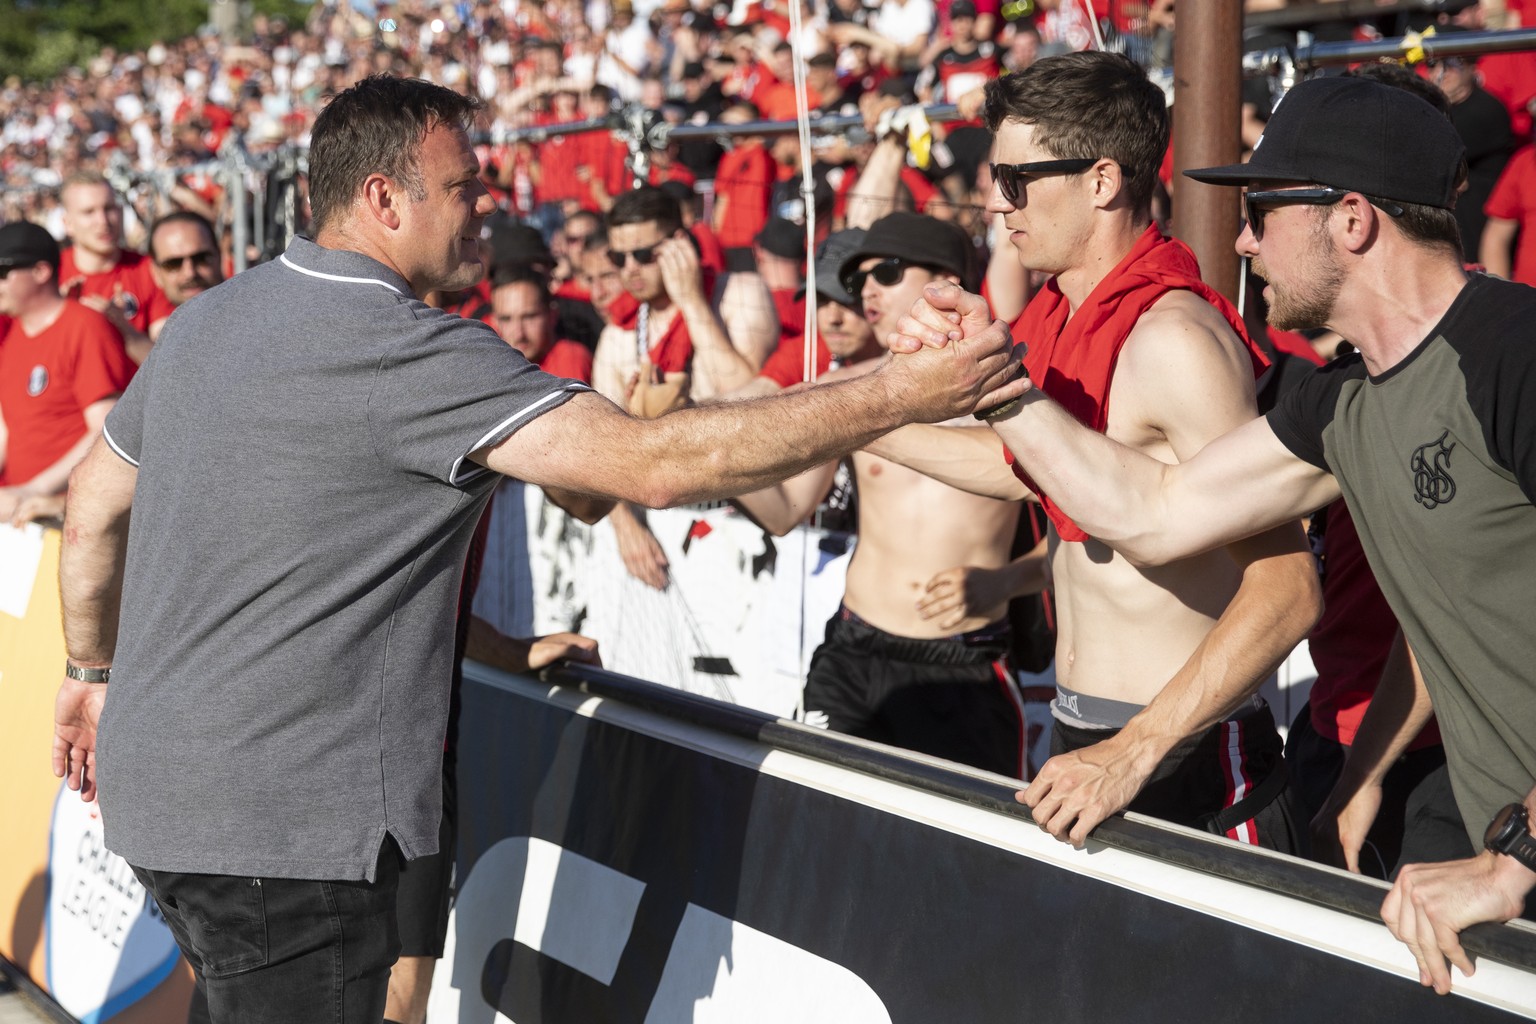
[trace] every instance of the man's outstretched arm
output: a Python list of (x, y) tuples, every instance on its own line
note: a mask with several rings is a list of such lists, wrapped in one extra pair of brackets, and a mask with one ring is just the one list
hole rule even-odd
[(894, 427), (910, 422), (935, 422), (1013, 398), (1023, 387), (1012, 379), (1016, 365), (1003, 335), (995, 335), (900, 357), (865, 375), (753, 401), (725, 403), (678, 411), (649, 421), (629, 417), (598, 395), (586, 392), (543, 414), (496, 445), (471, 454), (480, 463), (535, 484), (606, 495), (654, 507), (739, 496), (848, 453)]
[[(1338, 498), (1340, 491), (1331, 474), (1297, 457), (1282, 443), (1264, 419), (1253, 420), (1213, 440), (1185, 463), (1167, 464), (1135, 451), (1088, 428), (1038, 390), (1031, 389), (1010, 409), (990, 422), (1022, 467), (1081, 528), (1140, 566), (1160, 565), (1219, 547), (1302, 517)], [(974, 308), (984, 308), (984, 300), (947, 283), (933, 283), (901, 323), (892, 348), (897, 351), (944, 344), (957, 329), (976, 338)], [(1006, 335), (1006, 326), (994, 321), (979, 334)]]
[[(60, 557), (60, 584), (66, 651), (71, 662), (82, 668), (110, 667), (116, 644), (129, 518), (138, 469), (119, 457), (99, 436), (72, 476)], [(52, 754), (53, 772), (85, 800), (94, 799), (96, 729), (107, 686), (65, 678), (56, 699), (56, 728)]]

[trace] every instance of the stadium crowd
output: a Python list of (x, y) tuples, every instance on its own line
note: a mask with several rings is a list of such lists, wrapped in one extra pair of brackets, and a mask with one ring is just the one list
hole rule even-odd
[[(1350, 352), (1349, 339), (1270, 316), (1257, 298), (1241, 311), (1198, 284), (1198, 271), (1160, 231), (1178, 194), (1156, 75), (1172, 63), (1173, 1), (832, 0), (807, 14), (799, 39), (809, 111), (858, 114), (858, 127), (815, 139), (807, 168), (796, 136), (732, 134), (732, 125), (797, 116), (791, 19), (777, 0), (564, 0), (316, 4), (303, 25), (257, 16), (238, 43), (208, 33), (100, 58), (49, 83), (4, 82), (0, 106), (0, 518), (17, 523), (63, 515), (69, 477), (177, 309), (283, 249), (283, 222), (266, 173), (228, 169), (233, 146), (252, 159), (303, 152), (328, 101), (377, 74), (418, 78), (480, 101), (472, 148), (490, 204), (479, 239), (484, 275), (421, 294), (427, 304), (482, 323), (546, 373), (586, 383), (636, 418), (772, 396), (812, 378), (854, 378), (881, 364), (893, 336), (919, 332), (910, 312), (944, 282), (985, 298), (984, 314), (1036, 337), (1069, 337), (1065, 309), (1104, 308), (1094, 329), (1120, 335), (1100, 364), (1071, 368), (1099, 397), (1074, 411), (1092, 427), (1176, 463), (1228, 429), (1278, 406), (1311, 368)], [(1032, 783), (1020, 796), (1056, 836), (1079, 843), (1097, 822), (1128, 806), (1243, 841), (1332, 860), (1386, 878), (1402, 863), (1471, 857), (1475, 850), (1457, 806), (1435, 724), (1423, 726), (1386, 779), (1351, 774), (1348, 757), (1382, 674), (1407, 670), (1398, 624), (1374, 580), (1342, 498), (1299, 525), (1183, 563), (1150, 585), (1046, 498), (1044, 514), (1017, 499), (1039, 489), (1023, 470), (1007, 471), (992, 431), (909, 426), (847, 459), (735, 499), (740, 511), (779, 534), (811, 519), (859, 534), (845, 600), (810, 671), (805, 709), (830, 727), (966, 762)], [(1096, 74), (1099, 90), (1127, 89), (1164, 128), (1112, 156), (1133, 199), (1102, 266), (1150, 260), (1161, 289), (1200, 296), (1182, 315), (1228, 356), (1209, 365), (1213, 413), (1158, 408), (1156, 373), (1114, 369), (1119, 345), (1134, 346), (1138, 322), (1092, 291), (1071, 291), (1087, 253), (1020, 261), (1022, 194), (1095, 164), (1060, 156), (1022, 129), (1060, 116), (997, 84), (1028, 82), (1068, 97)], [(1536, 285), (1536, 150), (1530, 146), (1536, 56), (1522, 53), (1365, 67), (1349, 73), (1413, 93), (1448, 117), (1468, 161), (1454, 213), (1465, 263)], [(1025, 763), (1015, 669), (1048, 663), (1053, 637), (1084, 679), (1163, 673), (1111, 695), (1058, 686), (1052, 764)], [(584, 518), (607, 518), (629, 573), (658, 590), (669, 586), (668, 564), (638, 502), (598, 503), (551, 488), (550, 497)], [(1300, 639), (1309, 636), (1320, 680), (1286, 744), (1254, 691)], [(630, 144), (608, 127), (539, 136), (525, 130), (603, 119), (635, 106), (671, 124), (720, 124), (721, 132), (650, 147), (637, 183)], [(459, 649), (515, 667), (594, 652), (577, 637), (540, 650), (496, 635), (464, 614)], [(1446, 3), (1435, 32), (1536, 24), (1536, 4)], [(1084, 625), (1128, 615), (1119, 600), (1144, 586), (1123, 633), (1148, 632), (1131, 665)], [(1368, 18), (1310, 25), (1320, 36), (1367, 37), (1407, 26), (1406, 15), (1386, 8)], [(1244, 85), (1242, 138), (1256, 145), (1276, 100), (1268, 79)], [(1260, 653), (1219, 681), (1194, 652), (1241, 641)], [(1241, 779), (1209, 780), (1218, 744), (1242, 745)], [(1109, 68), (1048, 60), (1104, 47), (1127, 55)], [(1296, 38), (1274, 27), (1250, 29), (1249, 48), (1292, 45)], [(420, 986), (405, 982), (394, 1014), (418, 1020)], [(955, 103), (958, 118), (929, 125), (919, 105)], [(917, 518), (935, 525), (933, 544), (913, 545), (905, 531)], [(1120, 406), (1144, 418), (1120, 422), (1107, 412), (1111, 376)], [(291, 200), (304, 227), (307, 181), (299, 173)], [(408, 957), (440, 954), (430, 926)], [(1206, 702), (1173, 714), (1165, 691)], [(1249, 0), (1252, 15), (1285, 10), (1282, 0)], [(278, 240), (235, 253), (234, 237)], [(1115, 748), (1130, 769), (1094, 765)], [(1262, 621), (1263, 644), (1241, 629)]]

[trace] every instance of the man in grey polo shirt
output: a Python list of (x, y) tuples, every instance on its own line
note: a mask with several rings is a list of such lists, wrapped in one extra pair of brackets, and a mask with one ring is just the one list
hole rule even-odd
[(940, 420), (1014, 398), (1013, 361), (1001, 340), (901, 356), (867, 377), (761, 401), (689, 410), (652, 421), (634, 420), (584, 386), (539, 372), (483, 325), (428, 308), (417, 295), (466, 287), (479, 275), (479, 227), (493, 208), (465, 130), (477, 104), (430, 83), (373, 77), (339, 95), (315, 123), (311, 153), (314, 240), (297, 239), (283, 256), (188, 301), (171, 323), (74, 479), (60, 566), (69, 664), (58, 698), (53, 768), (89, 800), (99, 775), (107, 846), (125, 857), (162, 907), (219, 1020), (379, 1020), (394, 954), (394, 890), (398, 861), (436, 850), (454, 599), (471, 531), (500, 472), (543, 486), (661, 506), (742, 493), (839, 455), (904, 422)]

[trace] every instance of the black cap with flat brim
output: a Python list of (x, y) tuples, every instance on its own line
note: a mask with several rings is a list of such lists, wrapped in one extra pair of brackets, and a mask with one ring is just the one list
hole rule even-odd
[(1247, 163), (1186, 170), (1183, 174), (1197, 181), (1221, 185), (1246, 185), (1253, 182), (1314, 184), (1363, 193), (1367, 196), (1448, 209), (1453, 206), (1466, 147), (1450, 121), (1417, 95), (1364, 78), (1330, 77), (1304, 81), (1289, 92), (1271, 116)]

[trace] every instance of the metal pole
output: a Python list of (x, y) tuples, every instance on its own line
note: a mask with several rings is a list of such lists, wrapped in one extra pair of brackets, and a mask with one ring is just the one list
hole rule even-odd
[(1180, 175), (1184, 168), (1236, 163), (1239, 155), (1242, 5), (1226, 0), (1182, 0), (1179, 7), (1180, 30), (1175, 35), (1174, 84), (1174, 233), (1191, 247), (1200, 262), (1203, 280), (1235, 302), (1238, 294), (1238, 260), (1233, 244), (1238, 232), (1238, 207), (1231, 190), (1198, 183)]

